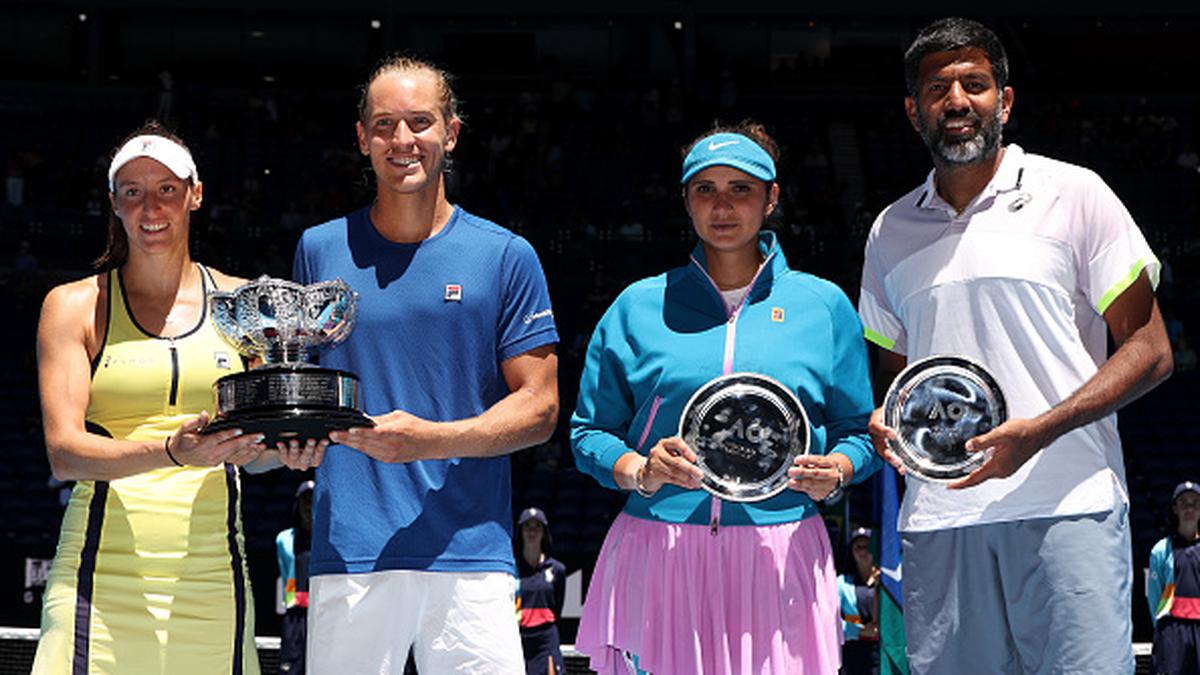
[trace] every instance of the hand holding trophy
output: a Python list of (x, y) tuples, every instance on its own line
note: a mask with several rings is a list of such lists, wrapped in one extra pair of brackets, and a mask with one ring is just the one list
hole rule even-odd
[(306, 285), (264, 276), (228, 292), (214, 292), (210, 304), (215, 326), (224, 339), (241, 354), (258, 359), (263, 363), (247, 371), (221, 377), (214, 385), (217, 416), (205, 429), (205, 433), (236, 427), (248, 433), (262, 433), (268, 447), (293, 440), (324, 439), (331, 430), (375, 425), (359, 408), (359, 380), (353, 373), (309, 364), (310, 351), (335, 345), (349, 334), (355, 321), (356, 295), (342, 279)]

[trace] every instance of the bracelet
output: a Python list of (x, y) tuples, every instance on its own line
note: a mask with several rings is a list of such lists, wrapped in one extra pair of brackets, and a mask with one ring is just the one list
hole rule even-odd
[(169, 459), (177, 466), (180, 467), (185, 466), (177, 460), (170, 450), (169, 446), (170, 436), (169, 436), (164, 439), (164, 450)]
[(648, 499), (652, 497), (654, 493), (646, 489), (643, 483), (644, 472), (648, 464), (648, 458), (641, 466), (635, 474), (635, 478), (634, 491), (641, 496)]
[(838, 476), (838, 481), (834, 489), (823, 498), (821, 502), (832, 502), (838, 499), (843, 494), (845, 483), (845, 477), (844, 472), (840, 464), (835, 462), (834, 467), (836, 469)]

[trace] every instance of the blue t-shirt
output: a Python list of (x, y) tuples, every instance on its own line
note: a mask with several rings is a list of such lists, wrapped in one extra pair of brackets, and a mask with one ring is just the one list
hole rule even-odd
[[(456, 208), (447, 225), (435, 235), (419, 243), (401, 244), (384, 239), (373, 227), (367, 208), (306, 230), (297, 246), (294, 279), (305, 284), (341, 277), (358, 293), (357, 320), (347, 340), (320, 355), (321, 365), (350, 371), (360, 376), (363, 410), (373, 416), (399, 409), (428, 420), (449, 421), (477, 416), (510, 393), (500, 363), (537, 347), (558, 341), (545, 279), (534, 250), (524, 239), (497, 225)], [(381, 463), (349, 447), (330, 446), (318, 471), (314, 499), (311, 574), (358, 573), (395, 569), (468, 572), (493, 571), (515, 572), (511, 549), (511, 477), (508, 457), (437, 459), (398, 464)]]

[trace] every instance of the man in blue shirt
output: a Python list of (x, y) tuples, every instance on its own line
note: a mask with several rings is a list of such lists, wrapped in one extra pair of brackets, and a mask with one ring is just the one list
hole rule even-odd
[(304, 284), (340, 277), (359, 294), (357, 324), (346, 341), (322, 356), (322, 365), (352, 371), (362, 378), (363, 406), (377, 426), (334, 433), (317, 474), (310, 589), (309, 660), (313, 672), (401, 673), (411, 645), (420, 672), (521, 673), (524, 669), (514, 605), (515, 571), (511, 547), (511, 489), (508, 453), (546, 440), (555, 428), (558, 411), (555, 344), (558, 340), (544, 275), (531, 245), (513, 233), (449, 203), (442, 176), (461, 127), (447, 74), (426, 62), (394, 57), (382, 63), (364, 87), (357, 128), (360, 151), (369, 158), (377, 180), (374, 204), (305, 231), (296, 251), (294, 277)]

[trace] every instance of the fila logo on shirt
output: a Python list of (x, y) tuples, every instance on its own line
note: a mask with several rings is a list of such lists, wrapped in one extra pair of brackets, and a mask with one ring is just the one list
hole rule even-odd
[(215, 365), (218, 369), (227, 370), (231, 369), (231, 361), (228, 353), (223, 351), (218, 351), (213, 354)]
[(771, 321), (773, 322), (780, 323), (784, 322), (785, 314), (784, 309), (780, 307), (772, 307), (771, 312)]
[(446, 301), (461, 302), (462, 298), (462, 288), (461, 284), (445, 284), (444, 299)]

